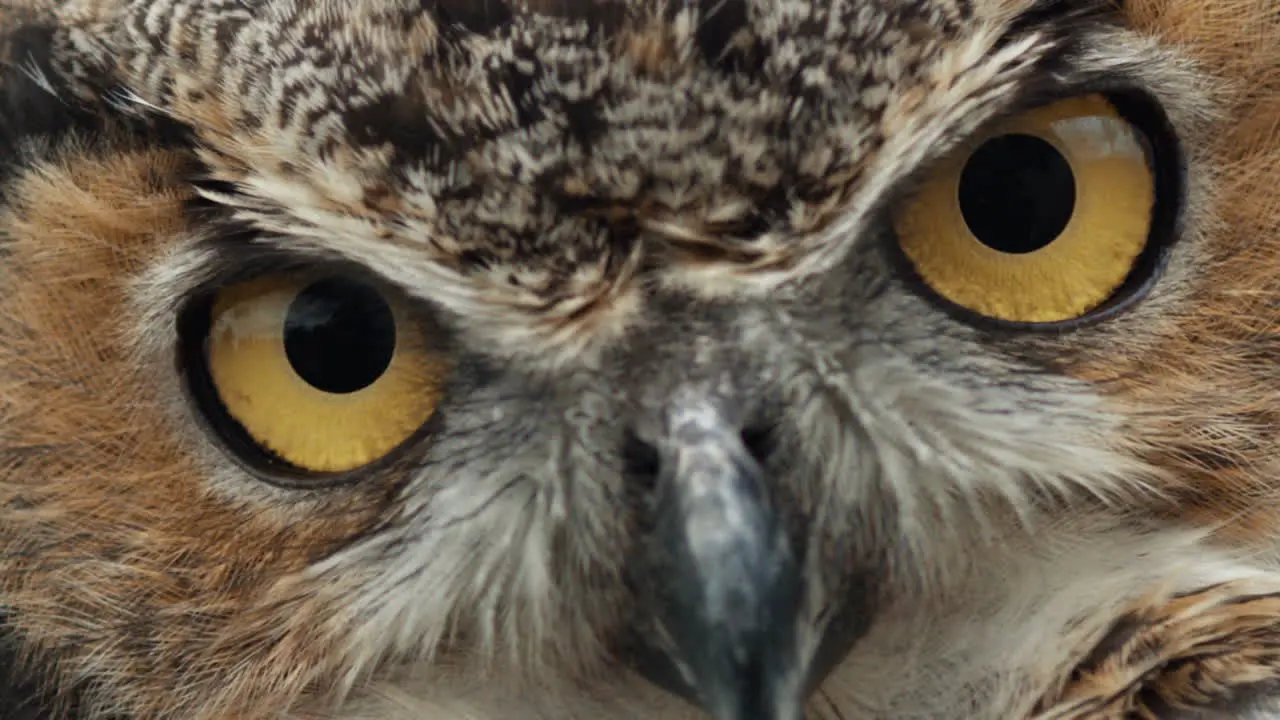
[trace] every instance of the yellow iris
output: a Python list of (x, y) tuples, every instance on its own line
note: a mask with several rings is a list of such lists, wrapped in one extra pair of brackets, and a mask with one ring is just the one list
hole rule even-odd
[(1108, 300), (1124, 283), (1148, 242), (1155, 199), (1155, 182), (1143, 136), (1101, 95), (1089, 95), (1056, 102), (1017, 116), (973, 141), (941, 163), (915, 197), (894, 218), (900, 246), (924, 282), (942, 297), (973, 312), (1001, 320), (1032, 323), (1052, 323), (1078, 318)]
[(404, 306), (369, 284), (341, 277), (268, 276), (222, 289), (214, 299), (206, 355), (209, 376), (226, 410), (257, 444), (298, 468), (315, 472), (339, 472), (354, 469), (384, 457), (420, 429), (435, 411), (447, 367), (418, 324), (408, 317)]

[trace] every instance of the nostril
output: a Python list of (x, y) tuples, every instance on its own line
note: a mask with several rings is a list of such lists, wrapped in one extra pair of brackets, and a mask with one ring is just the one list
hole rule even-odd
[(757, 424), (746, 427), (741, 433), (742, 442), (745, 448), (757, 462), (763, 465), (767, 464), (770, 457), (776, 449), (776, 435), (772, 426), (765, 424)]
[[(655, 485), (660, 468), (661, 457), (657, 448), (629, 430), (624, 437), (622, 448), (622, 458), (624, 473), (640, 481), (646, 486)], [(765, 424), (756, 424), (748, 427), (741, 431), (740, 436), (745, 449), (759, 464), (766, 464), (776, 448), (776, 436), (773, 426)]]
[(660, 467), (660, 457), (656, 447), (640, 438), (634, 433), (628, 431), (623, 441), (622, 458), (625, 474), (637, 479), (647, 488), (651, 488), (656, 482)]

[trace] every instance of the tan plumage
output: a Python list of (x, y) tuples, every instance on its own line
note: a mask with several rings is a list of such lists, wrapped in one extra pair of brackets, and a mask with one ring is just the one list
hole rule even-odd
[[(709, 392), (760, 469), (778, 530), (768, 546), (794, 555), (801, 574), (794, 623), (769, 650), (782, 690), (806, 696), (809, 718), (1087, 718), (1280, 717), (1280, 42), (1280, 6), (1271, 1), (893, 0), (10, 0), (0, 3), (0, 422), (0, 611), (22, 664), (53, 711), (80, 718), (382, 720), (709, 717), (647, 679), (656, 673), (633, 657), (638, 643), (693, 666), (667, 604), (680, 571), (658, 547), (680, 441), (664, 409)], [(1166, 260), (1118, 311), (1053, 329), (993, 326), (942, 308), (894, 255), (891, 222), (923, 175), (1002, 118), (1053, 99), (1123, 86), (1160, 110), (1178, 149), (1177, 169)], [(425, 428), (382, 461), (335, 476), (286, 471), (224, 426), (200, 391), (201, 301), (249, 277), (316, 271), (359, 277), (416, 314), (452, 372)], [(849, 628), (830, 673), (807, 694), (803, 683), (833, 615)]]

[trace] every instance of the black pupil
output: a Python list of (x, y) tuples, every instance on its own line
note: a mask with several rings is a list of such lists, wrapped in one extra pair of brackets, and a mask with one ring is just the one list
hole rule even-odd
[(319, 390), (336, 394), (353, 392), (369, 386), (383, 374), (392, 360), (396, 342), (394, 318), (388, 305), (380, 293), (368, 285), (342, 278), (328, 278), (313, 283), (300, 292), (289, 308), (284, 327), (285, 350), (291, 365), (301, 378)]
[(967, 162), (960, 179), (959, 200), (963, 216), (974, 236), (987, 246), (998, 251), (1017, 254), (1033, 252), (1050, 244), (1061, 234), (1072, 217), (1076, 200), (1075, 180), (1069, 163), (1051, 143), (1033, 136), (1020, 134), (1008, 134), (991, 139), (978, 148)]

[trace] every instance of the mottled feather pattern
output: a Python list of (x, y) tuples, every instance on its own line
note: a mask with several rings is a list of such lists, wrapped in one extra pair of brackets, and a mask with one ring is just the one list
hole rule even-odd
[[(624, 425), (682, 382), (727, 369), (776, 436), (774, 479), (795, 518), (811, 518), (812, 576), (852, 566), (852, 581), (815, 588), (804, 615), (816, 629), (846, 595), (859, 595), (856, 647), (810, 701), (810, 718), (1023, 718), (1038, 720), (1263, 716), (1280, 667), (1280, 334), (1276, 333), (1280, 251), (1280, 10), (1271, 0), (391, 0), (13, 0), (0, 3), (0, 261), (0, 601), (19, 660), (37, 676), (55, 715), (100, 719), (497, 720), (704, 718), (694, 707), (641, 680), (619, 661), (636, 592), (628, 583), (634, 530), (646, 511), (626, 465)], [(1167, 268), (1148, 298), (1125, 313), (1069, 332), (1012, 336), (960, 324), (904, 287), (884, 246), (886, 213), (931, 165), (988, 123), (1052, 94), (1120, 80), (1148, 91), (1164, 108), (1184, 150), (1185, 206)], [(176, 318), (188, 298), (285, 259), (294, 266), (356, 267), (414, 298), (455, 335), (465, 369), (449, 389), (440, 437), (355, 482), (299, 491), (260, 481), (211, 440), (185, 392)]]
[(1174, 597), (1154, 598), (1124, 614), (1096, 650), (1097, 654), (1075, 668), (1061, 689), (1043, 701), (1035, 717), (1039, 720), (1106, 720), (1126, 718), (1145, 720), (1183, 716), (1213, 707), (1224, 713), (1242, 709), (1259, 695), (1273, 691), (1280, 678), (1280, 589), (1273, 582), (1229, 583)]

